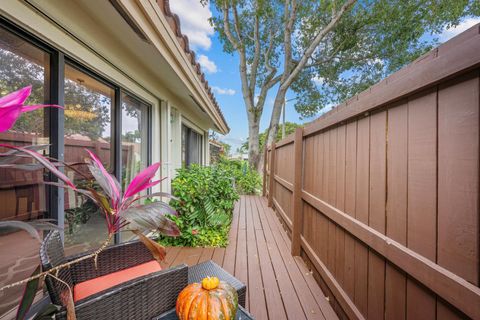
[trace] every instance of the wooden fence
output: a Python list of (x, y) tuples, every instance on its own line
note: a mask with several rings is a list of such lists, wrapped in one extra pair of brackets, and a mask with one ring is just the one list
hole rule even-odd
[(312, 268), (317, 279), (341, 316), (352, 319), (442, 319), (467, 318), (480, 319), (479, 205), (480, 77), (480, 27), (476, 25), (384, 80), (269, 148), (265, 154), (264, 193), (284, 224), (292, 240), (292, 254), (302, 256)]

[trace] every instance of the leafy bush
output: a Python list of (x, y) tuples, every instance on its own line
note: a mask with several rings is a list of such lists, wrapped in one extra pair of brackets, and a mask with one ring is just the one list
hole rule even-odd
[(217, 165), (227, 171), (231, 172), (234, 178), (237, 191), (241, 194), (257, 194), (261, 189), (262, 185), (262, 181), (261, 177), (257, 171), (250, 169), (247, 161), (241, 160), (233, 160), (222, 157)]
[(226, 247), (228, 244), (228, 235), (230, 228), (230, 223), (224, 226), (210, 227), (205, 228), (191, 225), (188, 223), (187, 219), (183, 219), (183, 216), (174, 216), (170, 218), (179, 226), (182, 233), (178, 238), (161, 236), (159, 241), (162, 245), (169, 246), (181, 246), (200, 247), (204, 246), (213, 247)]
[(178, 216), (171, 217), (177, 224), (183, 234), (176, 238), (169, 238), (161, 236), (159, 241), (165, 245), (202, 246), (226, 246), (228, 242), (228, 232), (231, 222), (233, 209), (235, 201), (239, 198), (233, 184), (234, 179), (231, 171), (219, 166), (205, 167), (196, 165), (192, 165), (188, 168), (179, 169), (176, 177), (172, 182), (173, 195), (179, 200), (172, 200), (169, 204), (177, 210)]

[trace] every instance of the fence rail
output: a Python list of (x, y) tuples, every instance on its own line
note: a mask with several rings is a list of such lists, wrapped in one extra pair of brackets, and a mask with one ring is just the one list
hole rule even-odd
[(270, 206), (274, 207), (292, 240), (292, 254), (302, 256), (309, 263), (322, 287), (331, 295), (337, 312), (349, 319), (420, 319), (467, 318), (480, 319), (480, 218), (479, 214), (480, 136), (480, 28), (478, 24), (374, 86), (267, 149), (265, 155), (263, 192)]

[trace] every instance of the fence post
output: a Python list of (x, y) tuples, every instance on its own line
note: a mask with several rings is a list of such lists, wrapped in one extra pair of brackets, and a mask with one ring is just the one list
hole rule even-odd
[(268, 203), (268, 207), (273, 207), (273, 201), (274, 187), (275, 179), (274, 181), (275, 171), (275, 150), (276, 146), (274, 141), (271, 146), (271, 152), (270, 159), (269, 172), (270, 170), (269, 177), (269, 182)]
[(265, 148), (264, 155), (263, 172), (263, 179), (262, 192), (262, 196), (265, 197), (266, 195), (266, 172), (267, 174), (266, 168), (267, 162), (268, 148), (269, 147)]
[(299, 256), (301, 252), (301, 231), (303, 223), (303, 213), (301, 192), (302, 190), (302, 177), (303, 155), (303, 128), (296, 128), (294, 142), (294, 168), (293, 191), (293, 210), (292, 233), (291, 252), (293, 256)]

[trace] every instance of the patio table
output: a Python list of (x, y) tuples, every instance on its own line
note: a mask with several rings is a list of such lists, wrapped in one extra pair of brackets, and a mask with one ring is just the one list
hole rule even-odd
[[(235, 319), (238, 320), (254, 320), (253, 316), (252, 316), (242, 307), (240, 305), (237, 311)], [(178, 318), (176, 314), (175, 309), (173, 309), (169, 311), (151, 320), (178, 320)]]

